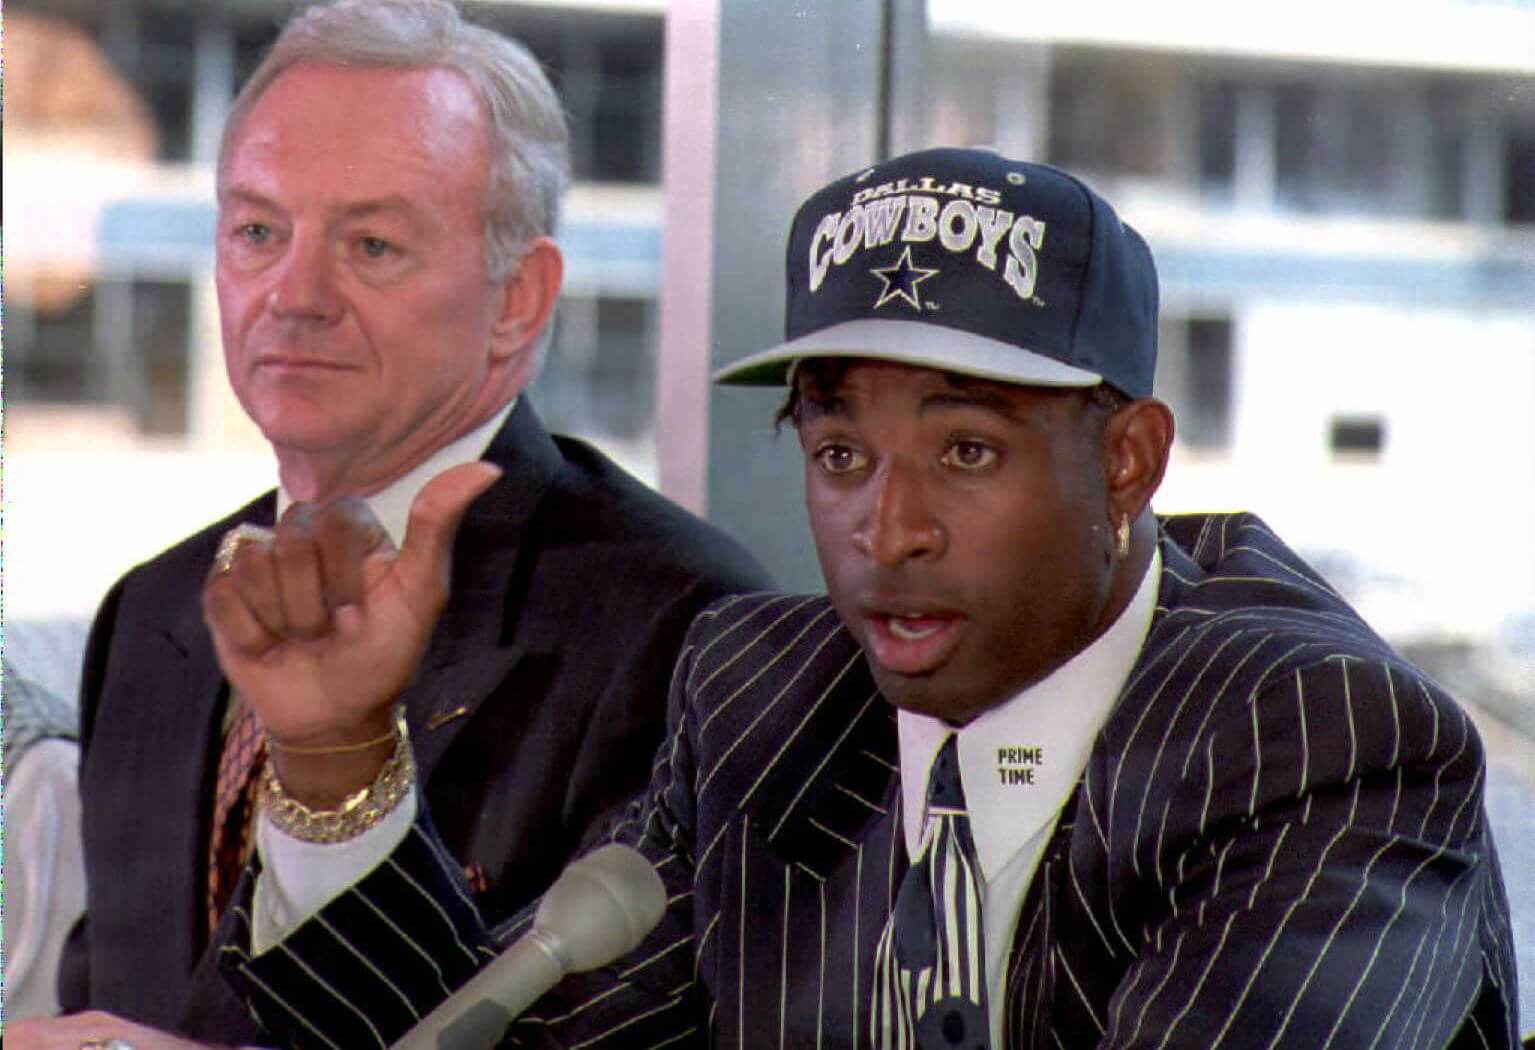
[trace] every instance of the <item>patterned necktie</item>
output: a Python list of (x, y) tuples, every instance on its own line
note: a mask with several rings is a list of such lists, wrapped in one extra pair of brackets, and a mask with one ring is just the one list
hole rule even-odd
[(217, 776), (209, 853), (208, 886), (208, 928), (211, 935), (228, 904), (249, 852), (257, 775), (265, 748), (260, 726), (251, 708), (236, 696), (231, 700), (236, 709), (224, 738)]
[(928, 820), (921, 845), (898, 891), (895, 906), (882, 934), (876, 954), (874, 1002), (871, 1017), (871, 1040), (875, 1047), (896, 1048), (987, 1050), (990, 1044), (986, 992), (980, 878), (961, 785), (956, 735), (951, 734), (935, 759), (928, 786)]

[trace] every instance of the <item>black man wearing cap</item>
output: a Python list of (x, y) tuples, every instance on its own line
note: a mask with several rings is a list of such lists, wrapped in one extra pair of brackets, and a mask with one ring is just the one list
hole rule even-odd
[[(1171, 412), (1152, 397), (1158, 288), (1150, 250), (1100, 197), (1066, 173), (982, 151), (943, 149), (905, 155), (831, 183), (799, 209), (788, 244), (788, 342), (725, 370), (722, 381), (788, 384), (784, 413), (805, 451), (807, 506), (828, 595), (727, 598), (696, 620), (673, 681), (671, 729), (648, 792), (614, 834), (653, 860), (669, 891), (668, 911), (647, 941), (614, 968), (569, 978), (512, 1032), (519, 1045), (793, 1047), (1511, 1047), (1516, 981), (1503, 887), (1483, 808), (1481, 746), (1468, 718), (1438, 686), (1401, 659), (1257, 518), (1247, 514), (1156, 517), (1151, 508), (1173, 437)], [(385, 866), (365, 876), (275, 951), (225, 961), (269, 1029), (297, 1045), (368, 1046), (401, 1034), (493, 946), (425, 826), (415, 826)]]

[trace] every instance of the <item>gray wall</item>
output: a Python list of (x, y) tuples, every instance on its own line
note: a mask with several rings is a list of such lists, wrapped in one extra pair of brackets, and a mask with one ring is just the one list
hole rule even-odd
[[(854, 0), (786, 2), (754, 0), (721, 0), (719, 11), (719, 60), (714, 249), (709, 358), (713, 368), (782, 340), (784, 302), (784, 246), (790, 219), (799, 202), (821, 185), (885, 154), (914, 146), (914, 129), (921, 127), (922, 6), (919, 1)], [(821, 579), (805, 519), (800, 451), (792, 428), (774, 436), (772, 418), (783, 392), (716, 387), (710, 394), (707, 469), (707, 516), (747, 543), (786, 589), (821, 590)]]

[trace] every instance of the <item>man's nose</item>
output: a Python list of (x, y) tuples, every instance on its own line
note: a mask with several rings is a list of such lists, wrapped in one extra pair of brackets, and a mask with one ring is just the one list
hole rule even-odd
[(324, 322), (334, 321), (341, 313), (335, 285), (334, 262), (327, 244), (320, 238), (296, 236), (290, 243), (269, 293), (269, 307), (276, 316), (293, 319), (306, 319)]
[(946, 532), (938, 518), (932, 512), (931, 502), (919, 470), (911, 465), (891, 462), (882, 466), (872, 481), (873, 503), (852, 536), (855, 549), (881, 564), (896, 565), (909, 559), (940, 557), (946, 548)]

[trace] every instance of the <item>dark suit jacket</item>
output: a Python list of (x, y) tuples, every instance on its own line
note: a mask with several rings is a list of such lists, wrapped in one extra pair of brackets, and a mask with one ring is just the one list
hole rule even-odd
[[(1132, 675), (1101, 731), (1026, 894), (1006, 976), (1007, 1047), (1513, 1047), (1515, 979), (1507, 906), (1481, 800), (1483, 765), (1479, 741), (1466, 715), (1428, 679), (1401, 660), (1254, 517), (1168, 519), (1157, 611)], [(874, 949), (905, 867), (894, 716), (826, 599), (765, 595), (727, 599), (703, 615), (691, 631), (674, 684), (673, 730), (647, 796), (617, 833), (655, 861), (671, 898), (661, 925), (636, 952), (609, 970), (569, 979), (515, 1030), (518, 1041), (610, 1046), (866, 1047)], [(394, 858), (331, 905), (329, 931), (314, 922), (256, 961), (230, 947), (233, 976), (275, 1032), (294, 1045), (362, 1047), (395, 1036), (443, 995), (416, 948), (424, 948), (456, 983), (492, 949), (421, 824)], [(364, 896), (402, 921), (393, 932), (371, 917)]]
[[(486, 915), (502, 919), (541, 891), (609, 811), (643, 789), (663, 729), (667, 681), (687, 626), (698, 611), (720, 595), (763, 586), (764, 572), (735, 542), (646, 489), (585, 444), (547, 435), (524, 397), (486, 451), (506, 474), (470, 508), (456, 543), (450, 600), (405, 702), (427, 808), (457, 864), (479, 865), (490, 884), (477, 898)], [(92, 631), (82, 692), (84, 842), (88, 885), (87, 913), (67, 944), (61, 987), (65, 1009), (103, 1008), (143, 1022), (231, 1042), (255, 1037), (251, 1019), (221, 980), (203, 928), (207, 839), (226, 690), (200, 610), (199, 593), (221, 535), (237, 521), (271, 522), (275, 501), (269, 494), (129, 573), (107, 596)]]

